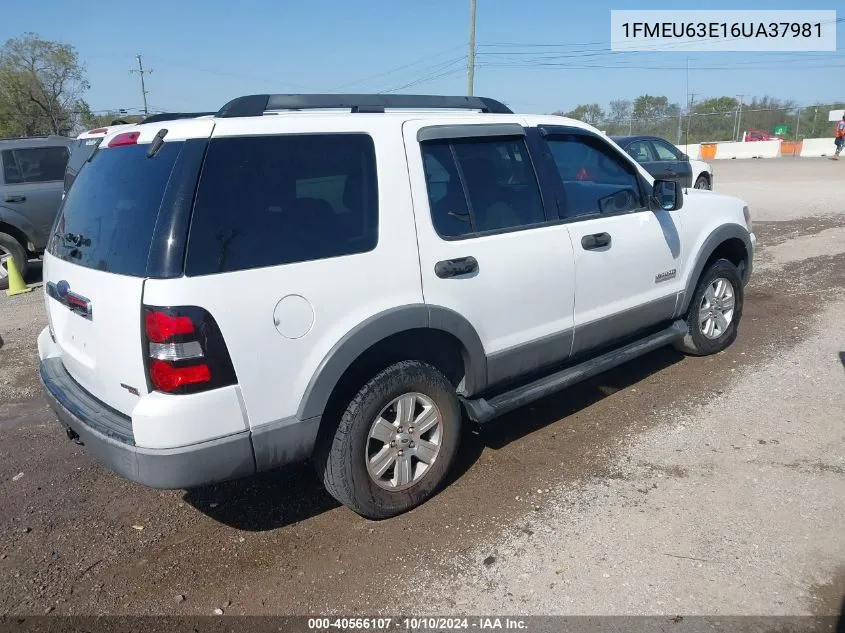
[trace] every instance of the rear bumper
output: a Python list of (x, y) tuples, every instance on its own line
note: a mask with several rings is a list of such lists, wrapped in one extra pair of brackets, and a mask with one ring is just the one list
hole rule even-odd
[(58, 357), (43, 358), (38, 369), (49, 402), (62, 425), (77, 435), (90, 453), (107, 466), (126, 478), (156, 488), (177, 489), (190, 488), (251, 475), (257, 470), (250, 433), (246, 431), (214, 440), (177, 448), (161, 449), (148, 449), (135, 446), (132, 434), (126, 431), (128, 419), (99, 402), (78, 385), (68, 374)]

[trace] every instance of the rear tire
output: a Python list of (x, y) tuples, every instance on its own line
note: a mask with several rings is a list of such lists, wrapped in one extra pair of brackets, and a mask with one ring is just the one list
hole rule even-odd
[(382, 519), (400, 514), (424, 502), (439, 489), (455, 459), (460, 437), (462, 414), (454, 387), (438, 369), (421, 361), (403, 361), (387, 367), (365, 384), (356, 394), (344, 412), (334, 433), (323, 437), (315, 452), (315, 464), (328, 493), (357, 513), (369, 519)]
[(14, 260), (18, 270), (25, 279), (28, 265), (26, 250), (15, 238), (8, 234), (0, 232), (0, 260), (4, 260), (4, 263), (0, 264), (0, 290), (6, 290), (9, 286), (9, 279), (4, 258), (10, 255)]
[(744, 301), (744, 288), (739, 270), (734, 264), (725, 259), (718, 259), (709, 266), (701, 276), (689, 305), (686, 319), (688, 334), (675, 346), (686, 354), (701, 356), (715, 354), (725, 349), (733, 343), (737, 335), (738, 325), (741, 319)]

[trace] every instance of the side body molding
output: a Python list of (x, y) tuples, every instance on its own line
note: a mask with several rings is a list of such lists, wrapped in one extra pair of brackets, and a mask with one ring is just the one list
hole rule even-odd
[(679, 297), (675, 316), (679, 317), (686, 313), (699, 279), (707, 262), (719, 245), (730, 239), (740, 239), (745, 246), (746, 256), (746, 267), (743, 273), (743, 282), (747, 283), (751, 276), (753, 261), (753, 248), (749, 234), (746, 228), (738, 224), (725, 224), (718, 227), (709, 234), (700, 247), (684, 290)]
[(304, 421), (322, 415), (333, 389), (348, 367), (371, 346), (392, 335), (415, 329), (429, 328), (442, 331), (454, 336), (463, 344), (466, 372), (465, 389), (466, 395), (476, 394), (485, 388), (487, 380), (486, 356), (480, 339), (475, 329), (464, 317), (447, 308), (422, 304), (414, 304), (391, 309), (372, 316), (347, 333), (330, 351), (321, 363), (307, 387), (297, 414), (298, 419)]

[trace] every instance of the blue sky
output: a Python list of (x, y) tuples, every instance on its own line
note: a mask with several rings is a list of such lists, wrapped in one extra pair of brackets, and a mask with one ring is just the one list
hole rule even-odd
[[(466, 62), (469, 0), (355, 0), (257, 0), (189, 2), (153, 0), (141, 2), (42, 0), (32, 6), (19, 1), (4, 7), (0, 28), (0, 42), (28, 31), (74, 45), (87, 67), (91, 88), (86, 97), (93, 110), (142, 107), (138, 77), (129, 73), (139, 52), (153, 72), (147, 77), (148, 101), (154, 110), (214, 110), (234, 96), (262, 92), (385, 91), (464, 94), (466, 87)], [(678, 2), (653, 1), (646, 4), (544, 0), (478, 0), (476, 41), (479, 53), (474, 93), (497, 98), (524, 112), (549, 112), (587, 102), (606, 103), (613, 98), (633, 98), (643, 93), (665, 94), (673, 101), (685, 103), (687, 56), (690, 60), (690, 91), (701, 97), (740, 94), (792, 98), (801, 104), (845, 100), (845, 24), (839, 23), (837, 53), (609, 53), (610, 8), (679, 9)], [(838, 2), (804, 3), (773, 0), (737, 3), (713, 0), (707, 9), (836, 9)], [(553, 66), (537, 66), (540, 57), (552, 58)]]

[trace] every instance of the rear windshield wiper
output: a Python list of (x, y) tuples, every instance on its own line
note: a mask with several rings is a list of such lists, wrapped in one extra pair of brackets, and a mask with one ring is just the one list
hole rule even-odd
[(91, 242), (90, 238), (88, 238), (81, 234), (76, 234), (69, 232), (64, 233), (56, 232), (55, 235), (62, 241), (65, 246), (79, 247), (84, 246), (90, 246)]

